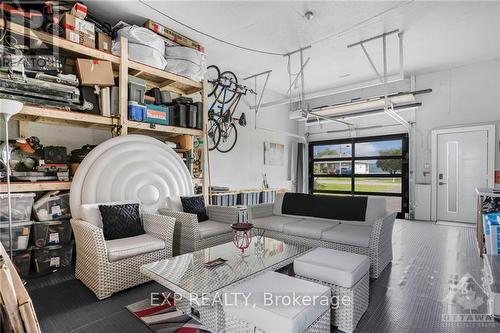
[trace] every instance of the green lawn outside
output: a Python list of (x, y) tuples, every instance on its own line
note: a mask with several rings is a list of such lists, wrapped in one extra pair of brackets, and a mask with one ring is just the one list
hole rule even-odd
[[(401, 178), (378, 178), (358, 177), (355, 181), (355, 190), (361, 192), (376, 192), (397, 193), (401, 192)], [(346, 191), (351, 191), (351, 180), (348, 178), (316, 178), (314, 189), (317, 190)]]

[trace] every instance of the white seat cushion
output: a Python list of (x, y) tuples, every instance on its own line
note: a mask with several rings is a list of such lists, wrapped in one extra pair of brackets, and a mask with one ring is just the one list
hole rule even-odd
[(254, 219), (251, 221), (254, 225), (254, 227), (272, 231), (283, 232), (283, 227), (287, 224), (293, 222), (297, 222), (303, 219), (302, 218), (290, 217), (283, 216), (277, 215), (273, 215), (273, 216)]
[(199, 226), (200, 234), (201, 239), (205, 239), (214, 236), (218, 235), (232, 232), (232, 230), (228, 224), (214, 221), (210, 220), (205, 220), (207, 221), (199, 222)]
[(364, 247), (369, 247), (370, 237), (372, 230), (372, 226), (353, 225), (349, 224), (344, 224), (342, 221), (341, 224), (333, 228), (322, 233), (321, 240), (350, 245)]
[(369, 257), (353, 253), (323, 248), (316, 248), (294, 260), (294, 270), (297, 275), (319, 280), (332, 284), (348, 288), (353, 287), (363, 277), (369, 272), (370, 264)]
[[(331, 291), (328, 287), (307, 281), (298, 279), (282, 274), (269, 271), (255, 277), (227, 290), (226, 295), (233, 301), (224, 303), (224, 312), (228, 315), (238, 318), (267, 332), (279, 332), (296, 333), (303, 332), (325, 312), (329, 310)], [(297, 303), (286, 303), (285, 297), (293, 299), (294, 295), (299, 298)], [(315, 301), (307, 304), (305, 296), (312, 298), (316, 297)], [(244, 301), (246, 296), (248, 300)]]
[(292, 235), (314, 239), (320, 239), (323, 232), (328, 230), (340, 224), (334, 220), (318, 219), (310, 218), (306, 218), (300, 221), (291, 223), (284, 225), (283, 232), (287, 234)]
[(136, 200), (123, 200), (125, 201), (107, 202), (100, 203), (82, 204), (80, 207), (80, 211), (81, 219), (94, 225), (100, 228), (103, 228), (102, 221), (102, 217), (99, 209), (99, 205), (118, 205), (134, 203), (140, 203)]
[(163, 249), (165, 248), (165, 244), (163, 240), (159, 239), (147, 234), (143, 234), (141, 235), (132, 237), (110, 240), (106, 241), (106, 245), (108, 253), (108, 258), (110, 262), (133, 257)]

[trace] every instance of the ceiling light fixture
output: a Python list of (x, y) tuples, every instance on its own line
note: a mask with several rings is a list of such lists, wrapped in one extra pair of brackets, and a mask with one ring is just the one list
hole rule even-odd
[(311, 11), (307, 11), (304, 15), (304, 17), (307, 19), (305, 20), (311, 21), (314, 17), (314, 13)]

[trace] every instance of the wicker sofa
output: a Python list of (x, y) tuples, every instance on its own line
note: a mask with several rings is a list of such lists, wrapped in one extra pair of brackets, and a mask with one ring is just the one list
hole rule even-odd
[(209, 220), (198, 223), (197, 215), (167, 208), (160, 208), (159, 213), (176, 219), (174, 235), (174, 255), (187, 253), (225, 243), (230, 242), (233, 238), (233, 232), (229, 225), (238, 221), (238, 209), (234, 207), (230, 207), (207, 205), (207, 213)]
[(314, 247), (322, 247), (329, 248), (366, 255), (370, 258), (370, 276), (376, 279), (392, 260), (392, 231), (396, 213), (386, 212), (385, 198), (379, 197), (362, 197), (326, 196), (295, 193), (278, 194), (274, 204), (262, 204), (249, 207), (249, 217), (255, 228), (263, 230), (265, 236), (289, 242), (303, 244)]

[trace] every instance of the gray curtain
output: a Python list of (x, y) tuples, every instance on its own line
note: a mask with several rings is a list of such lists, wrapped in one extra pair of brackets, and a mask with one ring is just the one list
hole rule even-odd
[(304, 180), (304, 154), (305, 144), (299, 142), (297, 145), (297, 158), (296, 177), (297, 187), (296, 189), (297, 193), (306, 193), (307, 189), (305, 187)]

